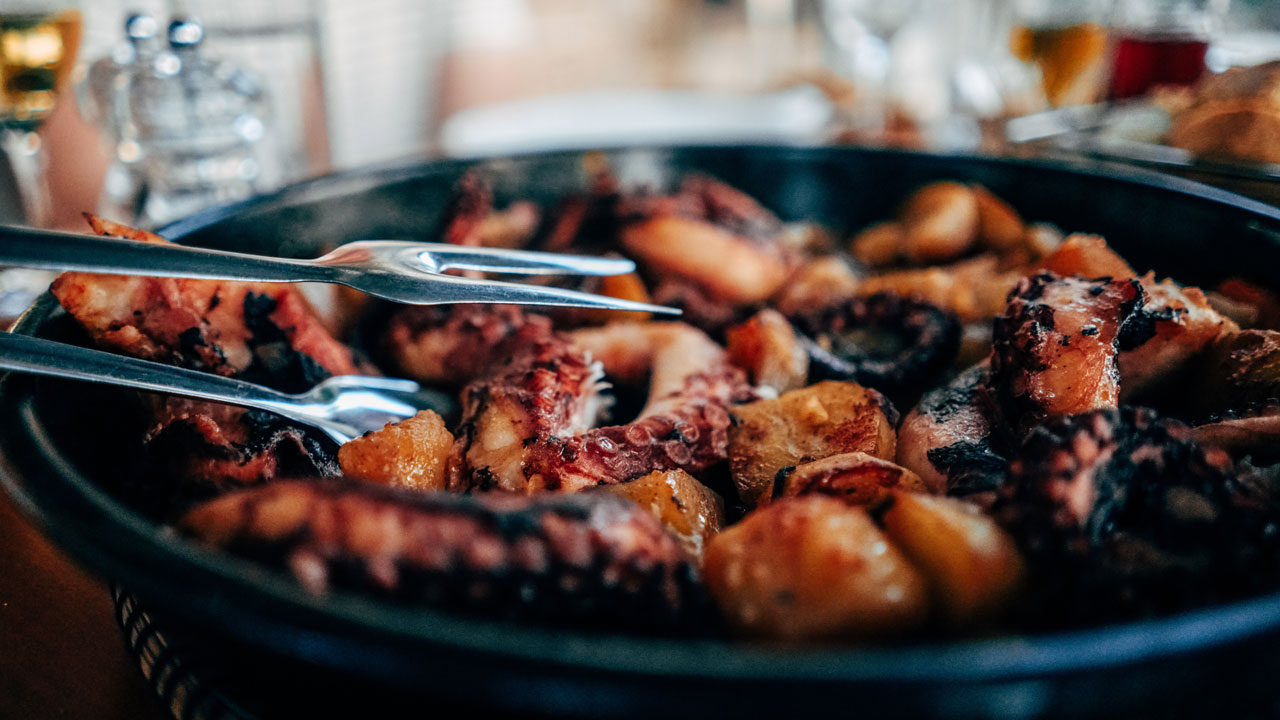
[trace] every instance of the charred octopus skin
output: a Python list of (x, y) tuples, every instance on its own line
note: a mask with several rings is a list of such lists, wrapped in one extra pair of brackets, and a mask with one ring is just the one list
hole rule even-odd
[(987, 505), (1006, 477), (1008, 458), (1006, 433), (1002, 431), (991, 380), (990, 361), (984, 361), (960, 374), (948, 384), (928, 391), (903, 420), (898, 431), (897, 463), (917, 473), (933, 491), (972, 500), (982, 505)]
[(1042, 273), (1020, 280), (1010, 295), (1005, 313), (994, 320), (992, 375), (1005, 413), (1016, 431), (1024, 431), (1050, 417), (1118, 406), (1120, 380), (1118, 354), (1127, 339), (1125, 333), (1134, 326), (1127, 324), (1142, 308), (1143, 292), (1138, 280), (1085, 279)]
[[(110, 351), (259, 383), (287, 392), (301, 392), (333, 374), (352, 374), (361, 371), (348, 348), (330, 335), (294, 285), (77, 273), (60, 274), (50, 290), (99, 346)], [(144, 439), (148, 468), (135, 493), (145, 507), (162, 513), (165, 508), (234, 488), (265, 482), (285, 474), (333, 475), (338, 468), (328, 444), (316, 434), (267, 413), (182, 398), (147, 395), (142, 398), (151, 417)], [(90, 225), (99, 234), (146, 242), (168, 242), (162, 237), (90, 216)]]
[[(617, 322), (603, 327), (576, 331), (570, 336), (557, 334), (538, 342), (509, 348), (510, 354), (498, 353), (496, 363), (463, 391), (463, 415), (451, 464), (449, 488), (455, 491), (499, 489), (512, 492), (575, 491), (597, 485), (623, 482), (657, 470), (701, 471), (728, 458), (729, 405), (755, 398), (741, 371), (729, 365), (725, 351), (699, 330), (681, 323)], [(603, 372), (623, 382), (649, 376), (650, 396), (639, 416), (628, 424), (591, 428), (600, 406), (600, 366), (593, 359), (603, 364)]]
[(1078, 624), (1150, 616), (1237, 597), (1275, 587), (1280, 556), (1273, 503), (1236, 479), (1230, 456), (1219, 448), (1195, 444), (1190, 427), (1146, 409), (1125, 407), (1051, 418), (1030, 433), (1010, 464), (1010, 479), (1000, 492), (994, 514), (1019, 539), (1034, 574), (1036, 619), (1046, 624)]
[(552, 330), (551, 321), (544, 316), (526, 313), (516, 306), (462, 304), (450, 306), (412, 306), (399, 309), (391, 318), (387, 327), (385, 349), (400, 373), (421, 382), (434, 383), (462, 383), (471, 380), (483, 368), (476, 365), (486, 363), (505, 344), (531, 342), (550, 337)]
[(853, 381), (880, 391), (899, 402), (915, 398), (951, 364), (959, 347), (960, 327), (955, 316), (927, 302), (903, 297), (894, 293), (885, 292), (850, 299), (818, 310), (795, 315), (790, 320), (807, 336), (805, 344), (810, 356), (811, 378)]
[(225, 496), (192, 509), (177, 523), (180, 530), (209, 544), (290, 571), (306, 589), (320, 594), (337, 589), (358, 589), (405, 604), (421, 604), (489, 617), (652, 631), (707, 628), (706, 602), (692, 566), (679, 544), (652, 514), (627, 500), (608, 494), (541, 495), (532, 498), (498, 493), (469, 496), (405, 491), (337, 480), (323, 481), (286, 481)]

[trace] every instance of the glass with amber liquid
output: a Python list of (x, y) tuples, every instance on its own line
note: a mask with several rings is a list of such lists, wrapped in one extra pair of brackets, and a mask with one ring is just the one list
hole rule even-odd
[(1052, 0), (1023, 0), (1015, 4), (1015, 20), (1010, 36), (1010, 50), (1015, 57), (1036, 67), (1040, 74), (1043, 91), (1048, 104), (1053, 107), (1087, 104), (1099, 101), (1105, 92), (1109, 54), (1107, 22), (1110, 14), (1110, 3), (1101, 0), (1078, 2), (1056, 2)]
[(5, 12), (0, 5), (0, 122), (6, 129), (27, 132), (34, 132), (53, 109), (57, 94), (67, 87), (71, 68), (74, 64), (81, 37), (81, 16), (77, 9), (65, 9), (48, 12), (32, 11)]
[[(60, 2), (11, 1), (0, 0), (0, 140), (9, 168), (0, 167), (9, 177), (0, 177), (0, 184), (8, 197), (2, 198), (3, 221), (39, 226), (46, 224), (50, 205), (48, 187), (45, 180), (41, 139), (37, 131), (71, 83), (71, 74), (80, 45), (82, 25), (80, 12), (67, 0)], [(50, 278), (44, 271), (0, 268), (0, 328), (48, 285)]]

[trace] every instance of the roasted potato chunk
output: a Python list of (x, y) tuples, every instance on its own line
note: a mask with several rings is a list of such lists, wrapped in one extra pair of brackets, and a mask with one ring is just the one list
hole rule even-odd
[(885, 532), (891, 540), (927, 578), (936, 611), (953, 628), (971, 627), (992, 621), (1016, 598), (1024, 580), (1025, 566), (1013, 539), (990, 517), (973, 504), (953, 498), (894, 490), (892, 503), (882, 517)]
[(680, 541), (692, 559), (701, 562), (707, 542), (724, 526), (724, 503), (719, 494), (704, 485), (685, 472), (679, 469), (668, 471), (655, 471), (645, 476), (620, 484), (600, 486), (590, 492), (606, 492), (622, 496), (651, 511)]
[(1050, 271), (1062, 276), (1078, 276), (1088, 279), (1108, 277), (1118, 280), (1137, 276), (1134, 269), (1122, 258), (1110, 248), (1102, 237), (1094, 235), (1074, 234), (1066, 238), (1060, 245), (1041, 261), (1040, 269)]
[(915, 264), (925, 264), (954, 259), (971, 249), (977, 238), (980, 225), (979, 202), (972, 189), (962, 184), (948, 181), (932, 183), (921, 188), (909, 198), (900, 215), (904, 233), (903, 252), (907, 260)]
[(793, 640), (846, 637), (883, 637), (922, 626), (930, 612), (925, 579), (889, 541), (864, 510), (821, 495), (785, 499), (753, 512), (712, 539), (707, 548), (704, 571), (708, 588), (731, 626), (744, 635), (761, 638)]
[(808, 353), (801, 345), (794, 329), (786, 318), (776, 310), (764, 309), (743, 323), (729, 328), (726, 332), (727, 348), (731, 363), (747, 371), (753, 384), (770, 388), (779, 393), (801, 388), (807, 379), (809, 367)]
[[(895, 490), (914, 492), (928, 492), (928, 488), (917, 474), (906, 468), (862, 452), (853, 452), (836, 455), (797, 466), (789, 471), (785, 468), (778, 473), (774, 488), (776, 496), (783, 497), (816, 494), (833, 496), (851, 505), (872, 505), (888, 497)], [(768, 497), (763, 497), (762, 502), (768, 502)]]
[(339, 463), (344, 473), (353, 478), (381, 484), (423, 491), (445, 489), (447, 463), (454, 440), (441, 417), (433, 411), (423, 410), (413, 417), (398, 423), (387, 424), (384, 428), (344, 444), (339, 450)]
[(903, 249), (905, 236), (902, 224), (893, 220), (874, 224), (862, 230), (850, 241), (850, 252), (859, 261), (871, 267), (880, 267), (890, 265), (897, 261)]
[(730, 469), (741, 499), (750, 507), (758, 506), (762, 499), (771, 493), (775, 476), (784, 468), (842, 453), (858, 451), (886, 460), (894, 458), (896, 447), (894, 430), (884, 411), (884, 398), (875, 392), (852, 382), (825, 381), (802, 389), (788, 392), (775, 399), (762, 400), (733, 408), (735, 421), (729, 431)]
[(1003, 310), (1009, 293), (1024, 273), (1020, 270), (1002, 270), (1000, 257), (993, 253), (985, 253), (947, 265), (939, 265), (922, 268), (895, 270), (865, 279), (857, 288), (858, 295), (869, 295), (876, 292), (887, 291), (924, 300), (955, 313), (962, 322), (986, 321)]
[[(652, 299), (641, 278), (635, 272), (625, 274), (600, 277), (600, 289), (594, 292), (600, 295), (639, 302), (649, 303)], [(651, 313), (643, 311), (610, 310), (602, 309), (587, 309), (579, 311), (586, 324), (602, 325), (615, 321), (625, 321), (644, 322), (651, 319)]]
[(843, 258), (836, 256), (827, 256), (812, 260), (802, 265), (793, 272), (773, 299), (773, 306), (784, 315), (794, 315), (813, 310), (844, 298), (854, 297), (860, 281), (859, 277)]
[(1023, 241), (1026, 233), (1026, 228), (1020, 216), (1011, 206), (980, 185), (969, 186), (977, 203), (979, 223), (979, 238), (984, 246), (997, 250), (1006, 250), (1013, 249)]

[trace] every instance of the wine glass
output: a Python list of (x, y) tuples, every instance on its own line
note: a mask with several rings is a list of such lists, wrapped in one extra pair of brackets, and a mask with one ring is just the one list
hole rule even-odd
[(859, 98), (848, 121), (854, 131), (872, 137), (879, 137), (885, 132), (888, 113), (887, 94), (893, 55), (892, 43), (895, 36), (911, 19), (921, 4), (919, 0), (822, 0), (820, 6), (827, 65), (853, 80), (859, 91)]
[(26, 223), (38, 226), (44, 224), (49, 208), (48, 196), (41, 165), (41, 139), (37, 131), (52, 111), (59, 95), (67, 90), (81, 39), (82, 25), (80, 10), (66, 0), (46, 2), (31, 0), (0, 0), (0, 130), (0, 143), (7, 155), (22, 202)]

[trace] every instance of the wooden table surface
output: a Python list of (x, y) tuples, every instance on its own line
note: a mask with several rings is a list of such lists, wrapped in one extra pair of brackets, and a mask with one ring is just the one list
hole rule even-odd
[(27, 720), (160, 720), (169, 717), (126, 651), (122, 635), (115, 622), (110, 594), (103, 580), (85, 572), (49, 543), (0, 490), (0, 717)]

